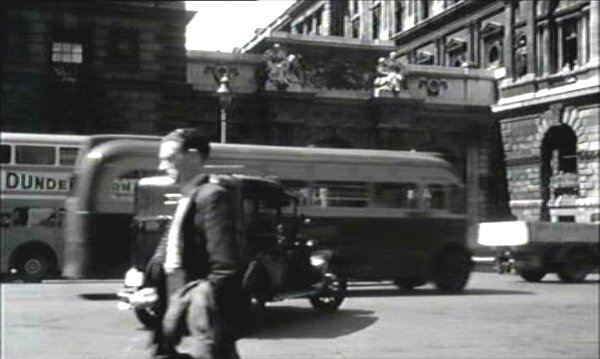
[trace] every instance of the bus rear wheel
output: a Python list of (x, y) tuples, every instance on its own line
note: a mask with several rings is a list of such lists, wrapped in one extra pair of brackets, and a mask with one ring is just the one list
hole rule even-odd
[(403, 290), (408, 291), (412, 290), (416, 287), (423, 285), (427, 282), (421, 278), (417, 277), (400, 277), (395, 279), (394, 280), (394, 284)]
[(51, 258), (43, 252), (39, 251), (25, 254), (19, 257), (16, 266), (18, 276), (25, 282), (36, 283), (40, 282), (46, 278), (51, 268)]
[(469, 278), (472, 265), (471, 257), (466, 249), (460, 248), (451, 248), (446, 250), (439, 256), (435, 267), (434, 282), (436, 286), (440, 291), (452, 293), (463, 290)]

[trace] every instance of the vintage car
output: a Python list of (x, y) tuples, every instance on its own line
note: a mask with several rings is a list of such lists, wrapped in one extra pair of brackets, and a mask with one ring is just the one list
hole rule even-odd
[[(248, 265), (242, 284), (255, 313), (261, 313), (267, 302), (282, 300), (288, 298), (308, 298), (315, 309), (322, 311), (335, 311), (345, 298), (346, 280), (331, 273), (329, 265), (333, 256), (332, 251), (320, 248), (315, 240), (302, 237), (300, 230), (308, 219), (298, 216), (296, 210), (297, 200), (277, 181), (261, 177), (240, 175), (211, 175), (211, 181), (219, 182), (235, 194), (232, 198), (236, 214), (237, 239), (244, 251), (243, 255), (247, 258)], [(148, 177), (140, 180), (136, 192), (135, 209), (132, 227), (134, 234), (132, 268), (126, 273), (124, 289), (117, 294), (121, 297), (120, 308), (133, 309), (141, 322), (148, 327), (156, 325), (165, 308), (164, 294), (156, 293), (144, 279), (144, 271), (158, 244), (169, 224), (181, 194), (167, 177)]]

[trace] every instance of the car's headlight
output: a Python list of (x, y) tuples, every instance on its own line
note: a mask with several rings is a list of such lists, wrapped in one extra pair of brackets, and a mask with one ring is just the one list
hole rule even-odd
[(144, 273), (135, 268), (130, 268), (126, 273), (124, 281), (124, 285), (128, 287), (141, 287), (144, 281)]
[(318, 267), (322, 266), (326, 264), (326, 261), (324, 257), (320, 256), (311, 256), (310, 259), (311, 266)]

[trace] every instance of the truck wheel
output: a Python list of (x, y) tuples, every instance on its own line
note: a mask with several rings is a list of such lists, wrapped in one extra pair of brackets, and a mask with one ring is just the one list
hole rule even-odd
[(583, 282), (585, 278), (592, 268), (592, 261), (587, 253), (581, 250), (571, 250), (568, 255), (564, 263), (561, 264), (557, 274), (563, 282), (572, 283), (578, 283)]
[(434, 283), (439, 290), (445, 292), (459, 292), (464, 288), (469, 278), (472, 265), (471, 257), (468, 252), (468, 251), (462, 248), (453, 248), (443, 252), (435, 264)]
[(41, 282), (42, 280), (46, 278), (51, 267), (52, 260), (48, 255), (41, 251), (35, 251), (33, 252), (24, 254), (20, 256), (16, 264), (17, 272), (21, 279), (26, 282), (35, 283)]
[(528, 282), (540, 282), (543, 277), (545, 276), (546, 272), (542, 270), (523, 270), (518, 274), (524, 279)]

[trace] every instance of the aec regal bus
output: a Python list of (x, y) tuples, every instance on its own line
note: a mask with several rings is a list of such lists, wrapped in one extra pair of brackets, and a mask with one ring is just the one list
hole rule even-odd
[[(206, 173), (232, 173), (275, 177), (299, 198), (299, 211), (310, 223), (303, 233), (320, 241), (337, 252), (336, 272), (351, 278), (380, 280), (391, 279), (401, 288), (411, 288), (433, 281), (441, 290), (454, 291), (462, 289), (468, 280), (472, 264), (466, 244), (468, 222), (465, 211), (462, 183), (451, 165), (439, 156), (431, 153), (375, 150), (293, 147), (213, 143), (210, 158), (205, 167)], [(71, 277), (122, 275), (127, 270), (130, 244), (134, 241), (129, 227), (133, 209), (133, 191), (138, 178), (156, 174), (159, 137), (154, 139), (111, 141), (94, 148), (83, 157), (77, 169), (77, 185), (68, 207), (67, 260), (64, 274)]]
[(0, 136), (1, 170), (0, 188), (1, 206), (1, 272), (14, 274), (26, 281), (40, 281), (48, 275), (59, 271), (62, 265), (63, 249), (63, 233), (62, 226), (64, 214), (64, 203), (68, 193), (72, 187), (72, 171), (79, 149), (86, 137), (75, 135), (37, 134), (1, 132)]

